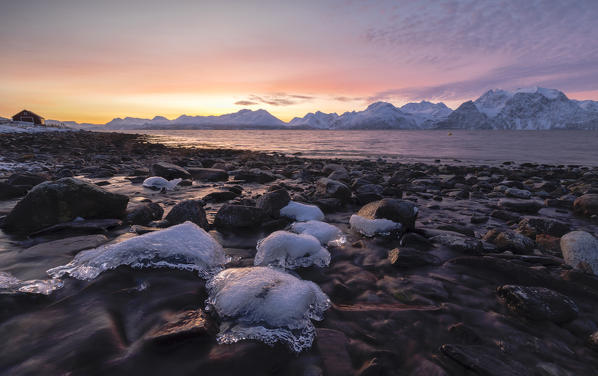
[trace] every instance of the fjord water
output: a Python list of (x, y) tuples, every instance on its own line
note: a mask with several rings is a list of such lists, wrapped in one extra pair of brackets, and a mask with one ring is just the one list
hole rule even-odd
[(242, 149), (289, 154), (300, 153), (302, 157), (357, 159), (375, 159), (380, 158), (401, 162), (432, 162), (438, 158), (444, 163), (487, 164), (498, 164), (506, 161), (558, 164), (598, 165), (598, 131), (510, 131), (506, 130), (484, 131), (455, 130), (447, 131), (434, 130), (428, 131), (364, 130), (348, 131), (272, 130), (152, 130), (150, 131), (131, 131), (131, 133), (143, 133), (158, 137), (161, 143), (187, 146)]

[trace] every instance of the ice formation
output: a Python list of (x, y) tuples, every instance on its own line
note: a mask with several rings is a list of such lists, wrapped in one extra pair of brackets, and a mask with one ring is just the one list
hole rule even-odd
[(155, 177), (150, 177), (144, 180), (142, 184), (145, 187), (158, 190), (166, 189), (167, 190), (172, 190), (183, 180), (180, 178), (174, 179), (169, 181), (162, 177), (154, 176)]
[(351, 228), (357, 231), (363, 235), (371, 237), (377, 235), (382, 235), (387, 234), (394, 230), (398, 230), (403, 226), (399, 223), (386, 219), (368, 219), (355, 214), (350, 217), (350, 222)]
[(135, 268), (169, 268), (198, 271), (201, 276), (207, 278), (221, 270), (227, 259), (220, 244), (201, 228), (195, 224), (188, 221), (182, 224), (170, 227), (166, 229), (141, 235), (116, 244), (105, 245), (95, 249), (81, 252), (68, 264), (48, 270), (48, 274), (54, 277), (60, 277), (66, 274), (78, 279), (89, 280), (95, 278), (104, 271), (116, 268), (122, 265), (128, 265)]
[(314, 265), (321, 267), (329, 266), (331, 255), (325, 248), (321, 246), (320, 241), (312, 235), (304, 234), (297, 234), (285, 231), (276, 231), (265, 238), (259, 241), (256, 248), (257, 252), (254, 259), (254, 265), (259, 266), (264, 266), (269, 265), (292, 269)]
[(328, 298), (314, 282), (302, 280), (282, 271), (267, 267), (227, 268), (207, 283), (209, 295), (206, 309), (215, 311), (222, 320), (217, 338), (219, 343), (229, 344), (246, 339), (255, 339), (271, 345), (277, 342), (286, 343), (295, 353), (311, 347), (316, 330), (310, 320), (322, 320), (324, 311), (329, 308), (330, 302)]
[(324, 218), (324, 214), (317, 206), (313, 205), (304, 204), (294, 201), (290, 201), (288, 205), (284, 207), (280, 210), (280, 215), (286, 217), (293, 219), (297, 221), (304, 221), (315, 220), (322, 221)]
[(13, 276), (9, 273), (4, 272), (0, 272), (0, 292), (4, 292), (15, 293), (19, 292), (24, 293), (30, 293), (48, 295), (52, 292), (63, 287), (63, 282), (57, 279), (43, 280), (28, 280), (22, 281)]
[(311, 220), (306, 222), (296, 222), (291, 225), (291, 231), (295, 232), (295, 233), (312, 235), (318, 239), (322, 245), (333, 244), (339, 245), (344, 243), (346, 239), (341, 230), (334, 226), (324, 222), (315, 220)]

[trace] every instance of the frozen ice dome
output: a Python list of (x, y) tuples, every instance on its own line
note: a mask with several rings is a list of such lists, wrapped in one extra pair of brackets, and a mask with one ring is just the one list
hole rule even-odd
[(288, 205), (284, 207), (280, 210), (280, 215), (286, 217), (293, 219), (297, 221), (303, 221), (316, 220), (321, 221), (324, 219), (324, 215), (322, 211), (317, 206), (313, 205), (304, 204), (294, 201), (290, 201)]
[(63, 282), (57, 279), (41, 280), (20, 280), (9, 273), (4, 272), (0, 272), (0, 292), (17, 293), (31, 293), (47, 295), (54, 291), (63, 287)]
[(255, 339), (270, 345), (279, 342), (287, 344), (293, 351), (299, 352), (312, 346), (315, 330), (311, 320), (322, 320), (324, 311), (329, 308), (330, 302), (328, 298), (314, 282), (302, 280), (282, 271), (267, 267), (227, 268), (207, 283), (208, 293), (207, 308), (216, 312), (222, 320), (217, 338), (219, 343), (229, 344), (246, 339)]
[(321, 244), (326, 245), (332, 242), (338, 244), (343, 244), (346, 240), (341, 230), (337, 227), (324, 222), (315, 220), (311, 220), (306, 222), (296, 222), (291, 225), (291, 231), (301, 234), (306, 234), (314, 236), (319, 240)]
[(221, 245), (206, 232), (194, 223), (188, 221), (182, 224), (170, 227), (166, 229), (141, 235), (116, 244), (105, 245), (95, 249), (81, 252), (68, 264), (48, 270), (48, 274), (54, 277), (60, 277), (66, 274), (78, 279), (88, 280), (95, 278), (104, 271), (123, 265), (128, 265), (135, 268), (169, 268), (198, 271), (202, 277), (208, 277), (220, 270), (227, 260)]
[(368, 219), (355, 214), (350, 217), (350, 222), (351, 228), (357, 231), (363, 235), (370, 237), (377, 235), (387, 234), (394, 230), (401, 229), (402, 225), (399, 223), (386, 219)]
[(325, 248), (321, 246), (320, 241), (312, 235), (304, 234), (297, 234), (285, 231), (276, 231), (265, 238), (259, 241), (256, 248), (257, 252), (254, 259), (254, 265), (258, 266), (272, 265), (292, 269), (314, 265), (321, 267), (329, 266), (331, 255)]
[(174, 179), (169, 181), (162, 177), (155, 176), (147, 178), (143, 181), (142, 186), (153, 189), (160, 190), (164, 189), (168, 190), (172, 190), (183, 180), (180, 178)]

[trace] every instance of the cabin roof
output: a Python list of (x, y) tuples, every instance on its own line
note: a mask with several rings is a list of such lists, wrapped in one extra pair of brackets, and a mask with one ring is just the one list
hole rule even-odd
[(45, 119), (45, 118), (29, 110), (25, 109), (24, 109), (19, 112), (16, 114), (12, 116), (15, 117), (26, 111), (30, 114), (38, 117), (41, 119)]

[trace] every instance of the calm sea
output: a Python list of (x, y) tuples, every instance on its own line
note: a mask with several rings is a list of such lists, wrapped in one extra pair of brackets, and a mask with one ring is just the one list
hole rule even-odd
[(154, 131), (133, 131), (129, 133), (143, 133), (155, 136), (163, 143), (189, 146), (242, 149), (289, 154), (299, 154), (304, 157), (358, 159), (373, 159), (382, 158), (391, 161), (417, 162), (429, 162), (439, 159), (445, 163), (497, 164), (506, 161), (554, 164), (565, 164), (598, 165), (598, 132), (594, 131), (467, 131), (461, 130), (445, 131), (334, 131), (282, 130), (158, 130)]

